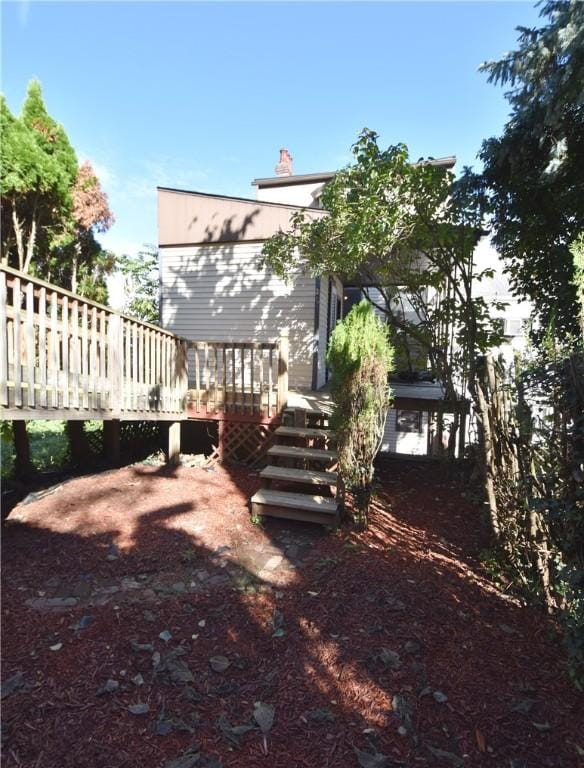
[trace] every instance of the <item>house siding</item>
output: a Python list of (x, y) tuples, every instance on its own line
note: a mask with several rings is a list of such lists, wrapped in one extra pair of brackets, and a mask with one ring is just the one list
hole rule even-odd
[(180, 247), (160, 247), (162, 326), (190, 340), (257, 342), (276, 341), (283, 329), (288, 328), (290, 338), (289, 387), (310, 389), (312, 385), (312, 366), (315, 337), (314, 331), (315, 281), (311, 278), (299, 276), (291, 286), (265, 270), (258, 269), (256, 264), (262, 249), (262, 243), (226, 243)]

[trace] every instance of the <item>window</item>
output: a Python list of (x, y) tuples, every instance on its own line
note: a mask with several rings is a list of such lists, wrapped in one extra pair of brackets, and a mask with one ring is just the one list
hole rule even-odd
[(396, 431), (410, 433), (422, 433), (422, 411), (404, 410), (396, 410)]

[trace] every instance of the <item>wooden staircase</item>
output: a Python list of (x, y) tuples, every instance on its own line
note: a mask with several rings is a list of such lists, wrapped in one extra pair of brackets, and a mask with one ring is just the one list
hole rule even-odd
[[(269, 463), (260, 473), (262, 488), (251, 498), (251, 511), (253, 516), (267, 516), (318, 523), (330, 527), (337, 527), (339, 519), (338, 504), (335, 494), (338, 476), (334, 468), (338, 455), (330, 448), (334, 441), (334, 435), (326, 426), (327, 414), (319, 412), (296, 409), (292, 412), (295, 426), (279, 426), (275, 432), (276, 443), (267, 452)], [(311, 425), (316, 420), (317, 427)]]

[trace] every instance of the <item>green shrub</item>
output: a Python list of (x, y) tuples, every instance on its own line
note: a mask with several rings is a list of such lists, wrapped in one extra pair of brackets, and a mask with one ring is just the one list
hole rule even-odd
[(366, 527), (373, 474), (373, 461), (379, 449), (390, 399), (388, 376), (392, 368), (393, 350), (388, 339), (388, 329), (375, 314), (370, 303), (364, 300), (353, 308), (344, 320), (337, 325), (331, 337), (326, 361), (332, 370), (331, 395), (335, 406), (332, 419), (332, 427), (336, 430), (339, 459), (339, 473), (343, 486), (355, 496), (359, 527)]

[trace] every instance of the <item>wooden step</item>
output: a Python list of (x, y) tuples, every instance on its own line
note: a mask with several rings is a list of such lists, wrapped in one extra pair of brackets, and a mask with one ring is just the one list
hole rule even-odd
[(280, 426), (275, 431), (276, 436), (316, 439), (330, 439), (334, 438), (334, 433), (327, 429), (321, 428), (298, 427), (286, 426)]
[(262, 489), (251, 498), (251, 510), (253, 516), (268, 516), (312, 522), (335, 527), (338, 523), (338, 505), (335, 499), (319, 496)]
[(275, 445), (268, 449), (267, 456), (276, 456), (288, 458), (325, 461), (328, 460), (336, 460), (338, 457), (336, 452), (324, 449), (308, 448), (292, 446)]
[(297, 469), (273, 466), (266, 466), (260, 473), (260, 478), (267, 480), (274, 480), (284, 482), (297, 483), (301, 483), (313, 485), (336, 486), (338, 477), (336, 472), (326, 472), (309, 469)]

